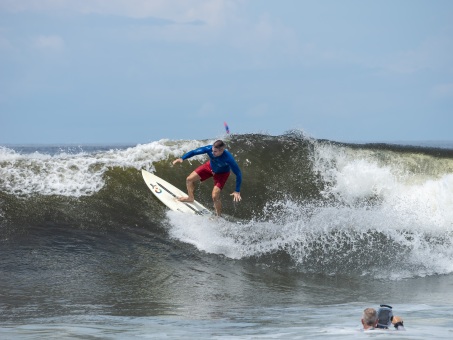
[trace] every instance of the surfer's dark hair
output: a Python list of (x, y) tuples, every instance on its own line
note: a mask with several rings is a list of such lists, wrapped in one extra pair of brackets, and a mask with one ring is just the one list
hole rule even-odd
[(224, 148), (226, 146), (224, 142), (221, 140), (216, 140), (218, 141), (214, 142), (213, 147), (217, 149), (220, 148)]

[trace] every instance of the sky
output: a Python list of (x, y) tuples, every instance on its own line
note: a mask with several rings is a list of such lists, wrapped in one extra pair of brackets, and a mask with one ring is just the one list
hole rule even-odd
[(162, 139), (185, 140), (215, 138), (225, 133), (223, 124), (226, 120), (233, 134), (260, 133), (279, 135), (297, 128), (311, 137), (339, 141), (430, 141), (453, 140), (453, 0), (312, 0), (0, 0), (0, 144), (74, 144), (145, 143)]

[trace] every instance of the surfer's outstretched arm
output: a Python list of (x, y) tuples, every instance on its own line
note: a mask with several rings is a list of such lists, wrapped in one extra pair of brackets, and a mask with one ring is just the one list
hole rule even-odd
[(181, 158), (179, 158), (173, 161), (173, 165), (175, 165), (177, 163), (182, 163), (183, 161), (183, 159)]

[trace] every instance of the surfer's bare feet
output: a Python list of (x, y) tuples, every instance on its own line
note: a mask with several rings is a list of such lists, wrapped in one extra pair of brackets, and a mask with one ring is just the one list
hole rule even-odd
[(178, 197), (177, 200), (181, 202), (194, 202), (194, 199), (189, 197)]

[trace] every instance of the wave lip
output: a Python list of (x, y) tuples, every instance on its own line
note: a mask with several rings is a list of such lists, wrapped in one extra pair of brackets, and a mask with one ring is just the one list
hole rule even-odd
[(148, 170), (152, 169), (152, 164), (172, 156), (179, 155), (192, 147), (198, 147), (201, 142), (194, 141), (190, 142), (162, 140), (124, 149), (110, 149), (106, 151), (84, 152), (83, 148), (76, 154), (63, 152), (52, 155), (39, 151), (27, 154), (21, 154), (11, 149), (4, 147), (0, 147), (0, 190), (18, 196), (47, 195), (56, 195), (72, 197), (90, 196), (100, 191), (105, 185), (105, 173), (110, 169), (116, 167), (125, 169), (130, 168), (140, 169), (144, 168)]

